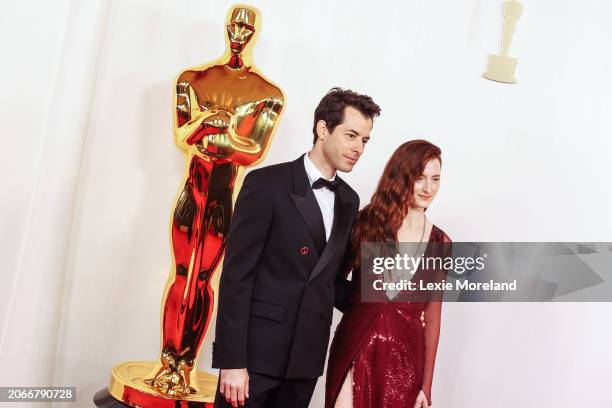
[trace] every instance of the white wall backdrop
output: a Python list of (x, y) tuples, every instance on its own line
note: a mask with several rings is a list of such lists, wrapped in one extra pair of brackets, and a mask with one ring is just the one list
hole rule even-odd
[[(171, 141), (172, 83), (179, 70), (217, 58), (223, 51), (224, 20), (230, 1), (58, 0), (54, 2), (2, 2), (0, 14), (1, 164), (2, 194), (0, 252), (3, 283), (0, 287), (0, 385), (77, 385), (78, 406), (89, 407), (94, 393), (106, 385), (112, 366), (123, 360), (155, 360), (159, 351), (160, 302), (170, 265), (168, 226), (171, 207), (183, 171), (184, 159)], [(611, 134), (612, 100), (611, 3), (605, 0), (525, 0), (510, 54), (518, 58), (517, 85), (498, 84), (481, 78), (488, 54), (499, 50), (502, 22), (500, 0), (319, 1), (281, 2), (252, 1), (262, 11), (262, 29), (254, 55), (257, 66), (285, 90), (287, 106), (265, 164), (292, 160), (310, 147), (313, 109), (330, 86), (345, 86), (373, 96), (383, 109), (361, 162), (345, 179), (359, 192), (363, 203), (369, 200), (387, 158), (401, 142), (423, 137), (441, 146), (444, 157), (442, 189), (428, 216), (456, 241), (612, 241)], [(607, 407), (609, 368), (612, 364), (610, 304), (507, 304), (446, 304), (433, 392), (435, 407)], [(211, 371), (210, 335), (201, 352), (199, 368)], [(320, 379), (311, 407), (322, 407), (324, 381)]]

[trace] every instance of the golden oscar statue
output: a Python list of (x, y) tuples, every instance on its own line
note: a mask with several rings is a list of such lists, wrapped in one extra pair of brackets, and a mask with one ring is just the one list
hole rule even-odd
[(487, 69), (483, 76), (484, 78), (499, 82), (512, 84), (516, 83), (515, 73), (517, 65), (517, 59), (509, 56), (509, 50), (515, 30), (517, 21), (521, 16), (523, 8), (522, 4), (517, 0), (506, 0), (503, 4), (503, 14), (504, 18), (502, 39), (501, 46), (501, 54), (490, 54)]
[(215, 376), (195, 370), (198, 353), (213, 316), (215, 287), (212, 280), (223, 257), (227, 233), (232, 212), (233, 200), (240, 185), (244, 168), (258, 163), (264, 157), (284, 104), (283, 92), (263, 76), (252, 63), (252, 50), (260, 25), (259, 11), (250, 6), (234, 5), (228, 13), (226, 24), (226, 52), (218, 61), (184, 70), (177, 78), (174, 99), (174, 141), (186, 156), (186, 172), (173, 207), (171, 222), (171, 240), (173, 261), (162, 304), (161, 332), (162, 342), (159, 362), (130, 362), (118, 364), (113, 369), (108, 390), (114, 399), (130, 406), (147, 407), (212, 406), (217, 380)]

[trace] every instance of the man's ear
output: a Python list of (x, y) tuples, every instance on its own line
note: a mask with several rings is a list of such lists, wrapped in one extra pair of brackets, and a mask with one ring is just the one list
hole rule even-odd
[(326, 126), (326, 122), (324, 120), (320, 120), (317, 122), (316, 129), (318, 138), (324, 140), (329, 134), (328, 130)]

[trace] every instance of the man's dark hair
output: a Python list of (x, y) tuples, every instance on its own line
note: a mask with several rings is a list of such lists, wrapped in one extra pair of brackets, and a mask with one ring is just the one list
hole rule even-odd
[(316, 109), (314, 115), (313, 133), (314, 135), (313, 144), (315, 144), (318, 138), (316, 130), (317, 122), (321, 120), (325, 121), (326, 126), (330, 133), (334, 131), (335, 127), (343, 122), (344, 118), (344, 110), (346, 106), (350, 106), (360, 111), (363, 115), (372, 119), (380, 115), (380, 107), (374, 102), (370, 96), (362, 95), (350, 90), (345, 90), (339, 87), (334, 87), (323, 97)]

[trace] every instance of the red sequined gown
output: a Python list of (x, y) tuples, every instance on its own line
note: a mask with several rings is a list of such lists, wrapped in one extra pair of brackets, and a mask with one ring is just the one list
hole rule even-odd
[[(431, 388), (440, 327), (441, 302), (417, 302), (401, 301), (402, 292), (390, 302), (383, 291), (379, 302), (361, 302), (361, 273), (357, 269), (352, 276), (350, 301), (341, 321), (337, 327), (331, 347), (327, 370), (325, 408), (333, 408), (348, 370), (353, 366), (353, 408), (412, 408), (419, 392), (422, 389), (431, 405)], [(450, 243), (448, 236), (434, 225), (425, 251), (426, 256), (445, 256), (445, 251), (449, 249), (450, 245), (429, 245), (433, 243)], [(420, 317), (423, 310), (427, 327), (423, 328)]]

